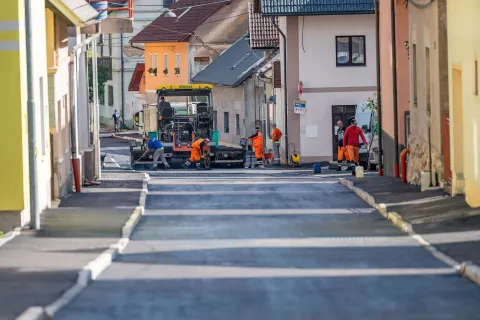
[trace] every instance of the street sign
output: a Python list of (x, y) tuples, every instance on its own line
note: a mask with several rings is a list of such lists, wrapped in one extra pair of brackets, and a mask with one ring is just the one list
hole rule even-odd
[(294, 113), (301, 114), (305, 114), (306, 112), (306, 101), (300, 100), (295, 100), (294, 109)]

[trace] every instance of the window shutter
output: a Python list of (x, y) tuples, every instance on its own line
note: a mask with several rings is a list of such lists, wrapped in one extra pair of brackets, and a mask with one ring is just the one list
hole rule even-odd
[(273, 66), (273, 87), (276, 88), (281, 88), (282, 82), (281, 68), (280, 61), (274, 61)]

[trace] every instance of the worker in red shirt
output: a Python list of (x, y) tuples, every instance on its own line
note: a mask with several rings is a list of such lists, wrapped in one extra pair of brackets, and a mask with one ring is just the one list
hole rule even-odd
[[(350, 163), (349, 167), (352, 168), (359, 164), (359, 160), (360, 138), (361, 138), (366, 147), (367, 142), (363, 133), (362, 129), (358, 127), (355, 119), (353, 119), (350, 126), (346, 130), (344, 134), (343, 143), (343, 148), (347, 150), (350, 159), (349, 163)], [(348, 145), (347, 143), (348, 140)]]

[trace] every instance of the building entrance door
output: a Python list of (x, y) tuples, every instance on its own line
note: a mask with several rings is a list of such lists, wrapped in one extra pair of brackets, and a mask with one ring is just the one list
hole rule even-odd
[(348, 118), (355, 117), (356, 111), (356, 105), (337, 105), (332, 107), (332, 134), (333, 160), (336, 160), (338, 154), (337, 143), (338, 139), (337, 134), (337, 123), (340, 119), (344, 124), (346, 126), (348, 126)]

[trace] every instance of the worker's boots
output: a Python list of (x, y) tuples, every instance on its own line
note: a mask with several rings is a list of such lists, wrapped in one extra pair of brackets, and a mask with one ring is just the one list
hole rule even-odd
[(191, 162), (187, 160), (182, 166), (182, 168), (185, 168), (183, 169), (188, 170), (189, 166), (190, 166)]

